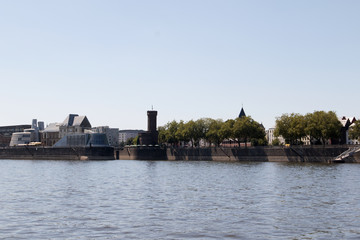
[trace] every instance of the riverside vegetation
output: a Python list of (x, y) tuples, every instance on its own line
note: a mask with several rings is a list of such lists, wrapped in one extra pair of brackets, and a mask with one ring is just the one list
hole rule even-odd
[[(226, 120), (219, 119), (203, 118), (196, 120), (191, 120), (187, 122), (181, 121), (172, 121), (163, 126), (158, 127), (159, 135), (159, 143), (176, 146), (183, 142), (191, 142), (191, 146), (198, 146), (201, 138), (211, 145), (219, 146), (225, 139), (231, 139), (240, 145), (241, 142), (245, 143), (251, 142), (252, 146), (263, 145), (268, 145), (267, 141), (265, 137), (265, 129), (261, 124), (254, 120), (249, 116), (239, 118)], [(285, 143), (297, 145), (303, 144), (302, 139), (309, 136), (312, 144), (327, 144), (329, 139), (338, 140), (340, 136), (342, 125), (334, 111), (324, 112), (326, 111), (315, 111), (304, 115), (294, 113), (288, 114), (284, 114), (276, 119), (276, 125), (274, 135), (277, 137), (281, 136), (285, 139)], [(352, 139), (358, 139), (360, 136), (360, 121), (358, 121), (350, 129), (349, 134)], [(272, 144), (279, 145), (280, 143), (279, 139), (275, 139)]]
[(224, 122), (224, 121), (220, 119), (202, 118), (196, 121), (192, 120), (186, 122), (182, 121), (178, 122), (174, 121), (168, 123), (164, 126), (158, 128), (159, 132), (159, 143), (166, 143), (172, 145), (177, 145), (181, 142), (191, 142), (191, 146), (199, 146), (199, 142), (202, 138), (209, 143), (218, 146), (226, 139), (232, 138), (237, 142), (240, 147), (240, 142), (246, 142), (251, 141), (253, 145), (266, 145), (265, 130), (262, 125), (257, 122), (250, 117), (244, 117), (234, 119), (230, 119)]

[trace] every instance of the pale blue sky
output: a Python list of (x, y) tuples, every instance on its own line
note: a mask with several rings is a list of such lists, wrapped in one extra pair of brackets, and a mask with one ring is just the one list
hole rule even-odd
[(47, 123), (63, 121), (69, 112), (87, 116), (93, 126), (106, 125), (123, 129), (146, 129), (146, 112), (153, 105), (158, 112), (158, 126), (173, 120), (187, 120), (205, 117), (227, 119), (238, 116), (243, 103), (246, 114), (261, 122), (268, 128), (274, 126), (276, 116), (292, 112), (304, 114), (317, 110), (336, 111), (338, 115), (360, 116), (359, 98), (360, 76), (360, 0), (325, 1), (317, 0), (282, 1), (278, 0), (249, 1), (211, 0), (148, 1), (132, 0), (127, 1), (55, 0), (0, 0), (0, 50), (1, 112), (0, 125), (31, 123), (32, 117)]

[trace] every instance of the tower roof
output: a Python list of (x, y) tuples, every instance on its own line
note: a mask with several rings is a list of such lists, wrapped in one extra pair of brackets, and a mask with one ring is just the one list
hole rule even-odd
[(240, 113), (238, 117), (240, 118), (245, 117), (246, 117), (246, 115), (242, 106)]

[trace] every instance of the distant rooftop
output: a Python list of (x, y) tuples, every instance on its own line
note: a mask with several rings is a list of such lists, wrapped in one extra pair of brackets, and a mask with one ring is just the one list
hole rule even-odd
[(76, 114), (69, 114), (65, 120), (63, 121), (62, 126), (73, 126), (74, 118), (80, 115)]
[(246, 117), (246, 115), (242, 106), (240, 113), (238, 117), (240, 118), (245, 117)]
[(22, 125), (14, 125), (4, 126), (0, 126), (0, 129), (15, 128), (31, 128), (31, 125), (29, 124), (24, 124)]
[(50, 123), (44, 130), (44, 132), (59, 132), (60, 123)]
[(145, 132), (145, 130), (137, 130), (131, 129), (127, 129), (125, 130), (119, 130), (119, 133), (124, 133), (122, 132), (130, 133), (134, 133)]
[(69, 114), (67, 118), (65, 119), (61, 125), (62, 126), (80, 126), (91, 127), (91, 125), (86, 116), (80, 116), (77, 114)]

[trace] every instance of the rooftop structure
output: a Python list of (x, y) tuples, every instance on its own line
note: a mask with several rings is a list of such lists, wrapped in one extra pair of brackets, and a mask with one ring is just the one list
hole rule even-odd
[(357, 120), (355, 117), (348, 117), (344, 116), (340, 118), (339, 119), (339, 120), (343, 126), (341, 130), (341, 144), (357, 144), (360, 142), (355, 139), (350, 139), (349, 136), (349, 130), (354, 124)]
[(61, 138), (67, 135), (83, 133), (86, 131), (84, 130), (89, 130), (91, 129), (91, 125), (86, 116), (80, 116), (76, 114), (69, 114), (67, 118), (64, 121), (59, 127), (59, 137)]
[(245, 111), (244, 110), (242, 106), (240, 113), (238, 117), (240, 118), (245, 117), (246, 117)]

